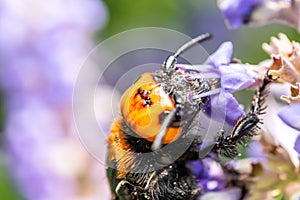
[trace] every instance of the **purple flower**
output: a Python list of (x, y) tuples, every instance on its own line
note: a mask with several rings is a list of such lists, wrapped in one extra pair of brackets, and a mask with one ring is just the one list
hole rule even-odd
[(241, 199), (242, 193), (241, 189), (237, 188), (230, 188), (221, 191), (215, 192), (209, 192), (202, 196), (201, 199), (202, 200), (222, 199), (223, 200), (237, 200)]
[(219, 47), (215, 53), (211, 55), (205, 63), (211, 66), (210, 71), (218, 74), (221, 78), (221, 89), (220, 93), (211, 96), (211, 106), (206, 109), (206, 113), (216, 119), (222, 120), (224, 116), (226, 121), (229, 125), (233, 126), (239, 118), (244, 115), (244, 111), (240, 105), (231, 93), (252, 86), (256, 81), (255, 77), (249, 74), (247, 70), (245, 65), (241, 64), (230, 64), (231, 60), (232, 52), (233, 47), (231, 42), (225, 42)]
[[(10, 112), (7, 120), (6, 131), (7, 150), (10, 156), (10, 164), (13, 168), (12, 174), (13, 173), (24, 196), (25, 196), (29, 199), (42, 199), (47, 196), (56, 197), (70, 195), (74, 189), (75, 186), (72, 177), (62, 173), (58, 168), (54, 169), (55, 164), (52, 162), (55, 160), (50, 157), (51, 153), (55, 148), (63, 132), (59, 119), (53, 111), (45, 105), (33, 98), (33, 99), (22, 100), (22, 106), (18, 107), (14, 112)], [(32, 116), (38, 119), (38, 123), (34, 120), (32, 120)], [(56, 190), (58, 186), (61, 190)]]
[(47, 199), (51, 200), (62, 199), (109, 199), (110, 195), (105, 173), (105, 167), (91, 158), (78, 139), (72, 113), (72, 99), (73, 85), (82, 62), (86, 57), (93, 43), (90, 37), (104, 24), (106, 17), (106, 10), (101, 1), (93, 0), (56, 0), (45, 2), (35, 0), (13, 1), (5, 0), (0, 2), (0, 43), (0, 62), (1, 68), (0, 77), (0, 85), (5, 95), (7, 111), (7, 118), (4, 132), (6, 144), (6, 151), (13, 176), (25, 199)]
[[(63, 117), (45, 103), (35, 98), (22, 98), (22, 104), (18, 103), (19, 107), (9, 114), (6, 127), (6, 144), (10, 162), (13, 171), (12, 172), (23, 195), (28, 199), (69, 199), (89, 197), (92, 199), (108, 199), (109, 195), (109, 189), (106, 181), (105, 166), (97, 163), (92, 160), (74, 134), (71, 130), (66, 130), (66, 124), (62, 123)], [(81, 192), (83, 186), (89, 188), (89, 192)], [(36, 120), (32, 120), (32, 116), (34, 116)], [(84, 182), (81, 178), (85, 178)], [(100, 187), (101, 192), (98, 192)]]
[(247, 156), (252, 158), (256, 158), (261, 161), (265, 161), (266, 159), (266, 155), (264, 154), (263, 147), (260, 143), (256, 141), (251, 141), (253, 142), (249, 143), (247, 150)]
[[(299, 161), (298, 154), (295, 150), (294, 148), (296, 141), (299, 136), (300, 132), (286, 124), (278, 115), (278, 110), (282, 109), (281, 108), (279, 104), (275, 101), (275, 99), (270, 96), (271, 97), (267, 98), (266, 105), (268, 105), (267, 110), (266, 108), (266, 113), (263, 117), (264, 124), (264, 128), (273, 136), (274, 140), (280, 144), (288, 153), (290, 157), (291, 160), (296, 167), (299, 167), (300, 163)], [(278, 85), (271, 85), (270, 89), (271, 93), (271, 95), (274, 94), (274, 90), (276, 90), (281, 89), (284, 93), (284, 88), (281, 87), (275, 87)]]
[(249, 19), (249, 18), (254, 7), (259, 4), (262, 0), (221, 0), (218, 5), (220, 9), (223, 13), (228, 23), (231, 28), (237, 28), (243, 24), (244, 24), (248, 23)]
[[(289, 126), (297, 130), (297, 131), (300, 131), (300, 108), (300, 103), (296, 103), (288, 106), (283, 107), (280, 111), (278, 115), (283, 122)], [(299, 133), (299, 135), (296, 140), (295, 143), (294, 149), (300, 154), (300, 132)]]
[(220, 88), (215, 88), (207, 92), (202, 93), (198, 95), (194, 95), (192, 94), (190, 98), (193, 100), (201, 98), (206, 96), (210, 96), (210, 102), (204, 105), (203, 106), (203, 110), (206, 114), (212, 118), (221, 122), (225, 122), (231, 126), (234, 126), (237, 120), (245, 114), (242, 107), (237, 101), (232, 94), (237, 91), (243, 89), (248, 88), (256, 84), (256, 78), (257, 74), (253, 72), (249, 69), (247, 69), (247, 65), (243, 64), (235, 64), (231, 63), (231, 59), (233, 47), (231, 42), (224, 42), (216, 51), (216, 52), (209, 56), (209, 57), (203, 65), (194, 66), (190, 65), (186, 65), (178, 64), (176, 67), (183, 70), (187, 69), (194, 70), (198, 71), (199, 73), (194, 74), (186, 76), (189, 78), (194, 76), (205, 79), (220, 79)]
[(91, 34), (104, 24), (106, 17), (105, 7), (101, 6), (101, 1), (85, 1), (80, 0), (72, 1), (61, 1), (55, 0), (50, 3), (40, 3), (35, 0), (27, 0), (23, 2), (13, 2), (5, 0), (0, 3), (2, 11), (0, 14), (0, 28), (1, 26), (0, 40), (1, 44), (0, 49), (1, 64), (0, 83), (3, 90), (10, 94), (17, 94), (24, 93), (40, 97), (52, 103), (64, 104), (66, 100), (70, 100), (72, 93), (72, 85), (77, 75), (81, 63), (86, 56), (86, 52), (92, 44), (90, 40), (86, 40), (85, 37), (90, 37)]
[(300, 103), (296, 103), (288, 106), (283, 107), (279, 113), (280, 114), (278, 114), (281, 119), (282, 120), (288, 125), (293, 128), (299, 131), (300, 131)]
[(219, 191), (224, 189), (226, 184), (226, 179), (221, 165), (217, 162), (210, 158), (204, 158), (204, 159), (196, 161), (190, 162), (190, 166), (197, 180), (198, 184), (202, 191), (204, 193), (212, 191)]
[(294, 148), (298, 153), (300, 156), (300, 134), (296, 140)]

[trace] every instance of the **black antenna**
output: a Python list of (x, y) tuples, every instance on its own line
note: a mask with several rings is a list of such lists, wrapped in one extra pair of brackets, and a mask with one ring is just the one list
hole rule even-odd
[(203, 34), (202, 34), (191, 40), (183, 45), (172, 55), (167, 58), (164, 64), (165, 68), (165, 72), (170, 73), (171, 69), (173, 68), (177, 61), (177, 58), (183, 53), (192, 47), (196, 44), (210, 38), (211, 36), (211, 34), (207, 33)]
[(178, 58), (179, 54), (180, 55), (192, 47), (196, 44), (210, 38), (211, 36), (211, 34), (207, 33), (199, 35), (195, 38), (194, 38), (180, 47), (174, 54), (173, 56), (177, 58)]

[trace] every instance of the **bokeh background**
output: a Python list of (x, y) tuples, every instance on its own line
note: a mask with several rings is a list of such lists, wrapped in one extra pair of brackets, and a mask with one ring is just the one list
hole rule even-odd
[[(103, 199), (108, 198), (104, 168), (85, 151), (75, 133), (72, 123), (72, 87), (80, 66), (92, 48), (98, 43), (116, 34), (129, 29), (141, 27), (162, 27), (172, 29), (193, 37), (208, 32), (213, 34), (213, 39), (202, 44), (208, 52), (213, 52), (221, 42), (229, 40), (234, 43), (234, 56), (243, 61), (255, 64), (269, 57), (261, 48), (262, 42), (269, 42), (270, 36), (276, 36), (281, 32), (287, 34), (290, 39), (295, 40), (300, 37), (297, 31), (284, 25), (272, 24), (262, 27), (243, 27), (237, 30), (229, 30), (226, 26), (222, 15), (218, 9), (216, 1), (192, 0), (114, 0), (74, 0), (58, 0), (51, 2), (35, 0), (24, 0), (23, 4), (15, 0), (0, 0), (0, 67), (1, 71), (0, 126), (1, 135), (0, 158), (0, 199)], [(113, 74), (117, 73), (111, 72), (106, 75), (105, 79), (106, 89), (98, 92), (101, 99), (101, 104), (107, 104), (105, 97), (111, 93), (117, 81)], [(104, 108), (99, 106), (99, 117), (107, 132), (113, 119)], [(244, 92), (236, 94), (242, 103), (248, 104), (251, 93)], [(155, 55), (161, 60), (160, 55)]]

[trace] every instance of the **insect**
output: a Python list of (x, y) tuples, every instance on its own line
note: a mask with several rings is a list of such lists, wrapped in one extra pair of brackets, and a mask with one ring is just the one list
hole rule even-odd
[[(206, 96), (202, 97), (201, 94), (220, 87), (220, 79), (215, 77), (206, 79), (200, 76), (193, 76), (198, 70), (182, 70), (176, 67), (178, 56), (197, 43), (209, 38), (210, 34), (203, 34), (191, 40), (178, 49), (173, 55), (169, 56), (163, 64), (161, 70), (145, 73), (125, 92), (120, 101), (121, 115), (112, 125), (111, 132), (108, 138), (107, 176), (109, 181), (113, 199), (117, 200), (172, 199), (196, 199), (201, 193), (201, 189), (197, 184), (196, 180), (187, 164), (190, 161), (199, 159), (199, 146), (202, 141), (197, 135), (198, 129), (193, 129), (195, 120), (201, 109), (210, 99)], [(253, 135), (260, 121), (259, 116), (264, 110), (263, 104), (266, 94), (266, 87), (270, 81), (265, 81), (256, 93), (252, 105), (251, 111), (244, 117), (238, 120), (230, 135), (220, 134), (216, 139), (214, 151), (231, 158), (237, 156), (236, 144), (244, 138)], [(171, 144), (179, 145), (177, 149), (184, 151), (179, 156), (174, 158), (174, 148), (168, 149)], [(193, 99), (189, 98), (191, 94), (199, 98)]]
[(263, 80), (260, 86), (256, 91), (253, 98), (252, 103), (250, 110), (245, 117), (240, 118), (236, 123), (231, 132), (229, 136), (225, 136), (223, 130), (221, 130), (220, 137), (217, 138), (217, 142), (215, 146), (216, 151), (222, 155), (229, 158), (233, 158), (238, 155), (237, 148), (237, 143), (242, 142), (247, 139), (251, 136), (255, 135), (258, 129), (260, 129), (259, 124), (263, 122), (260, 120), (259, 115), (265, 114), (266, 105), (264, 105), (266, 98), (269, 94), (268, 85), (276, 79), (270, 75), (269, 76), (269, 71), (267, 71)]

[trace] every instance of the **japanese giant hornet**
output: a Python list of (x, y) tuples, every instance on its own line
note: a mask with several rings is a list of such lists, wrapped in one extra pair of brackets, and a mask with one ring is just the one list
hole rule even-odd
[[(190, 78), (186, 75), (194, 74), (195, 70), (182, 70), (176, 66), (179, 55), (197, 43), (209, 38), (210, 34), (203, 34), (180, 47), (173, 55), (169, 56), (163, 64), (161, 70), (142, 74), (138, 79), (123, 95), (120, 102), (121, 115), (112, 125), (108, 141), (107, 172), (113, 199), (117, 200), (168, 199), (196, 199), (201, 193), (201, 189), (197, 184), (196, 179), (188, 165), (188, 162), (199, 159), (199, 151), (202, 140), (198, 133), (199, 129), (194, 129), (197, 114), (201, 111), (202, 106), (208, 103), (209, 97), (199, 95), (221, 86), (219, 78), (202, 79), (202, 77)], [(245, 116), (238, 120), (231, 133), (227, 136), (223, 133), (218, 135), (212, 151), (233, 159), (237, 154), (237, 143), (245, 138), (254, 134), (260, 121), (259, 116), (264, 110), (263, 104), (266, 94), (266, 87), (270, 81), (267, 77), (255, 94), (250, 112)], [(179, 149), (183, 152), (178, 156), (174, 156), (174, 150)], [(196, 99), (190, 99), (190, 94), (200, 97)], [(167, 148), (174, 144), (173, 148)]]

